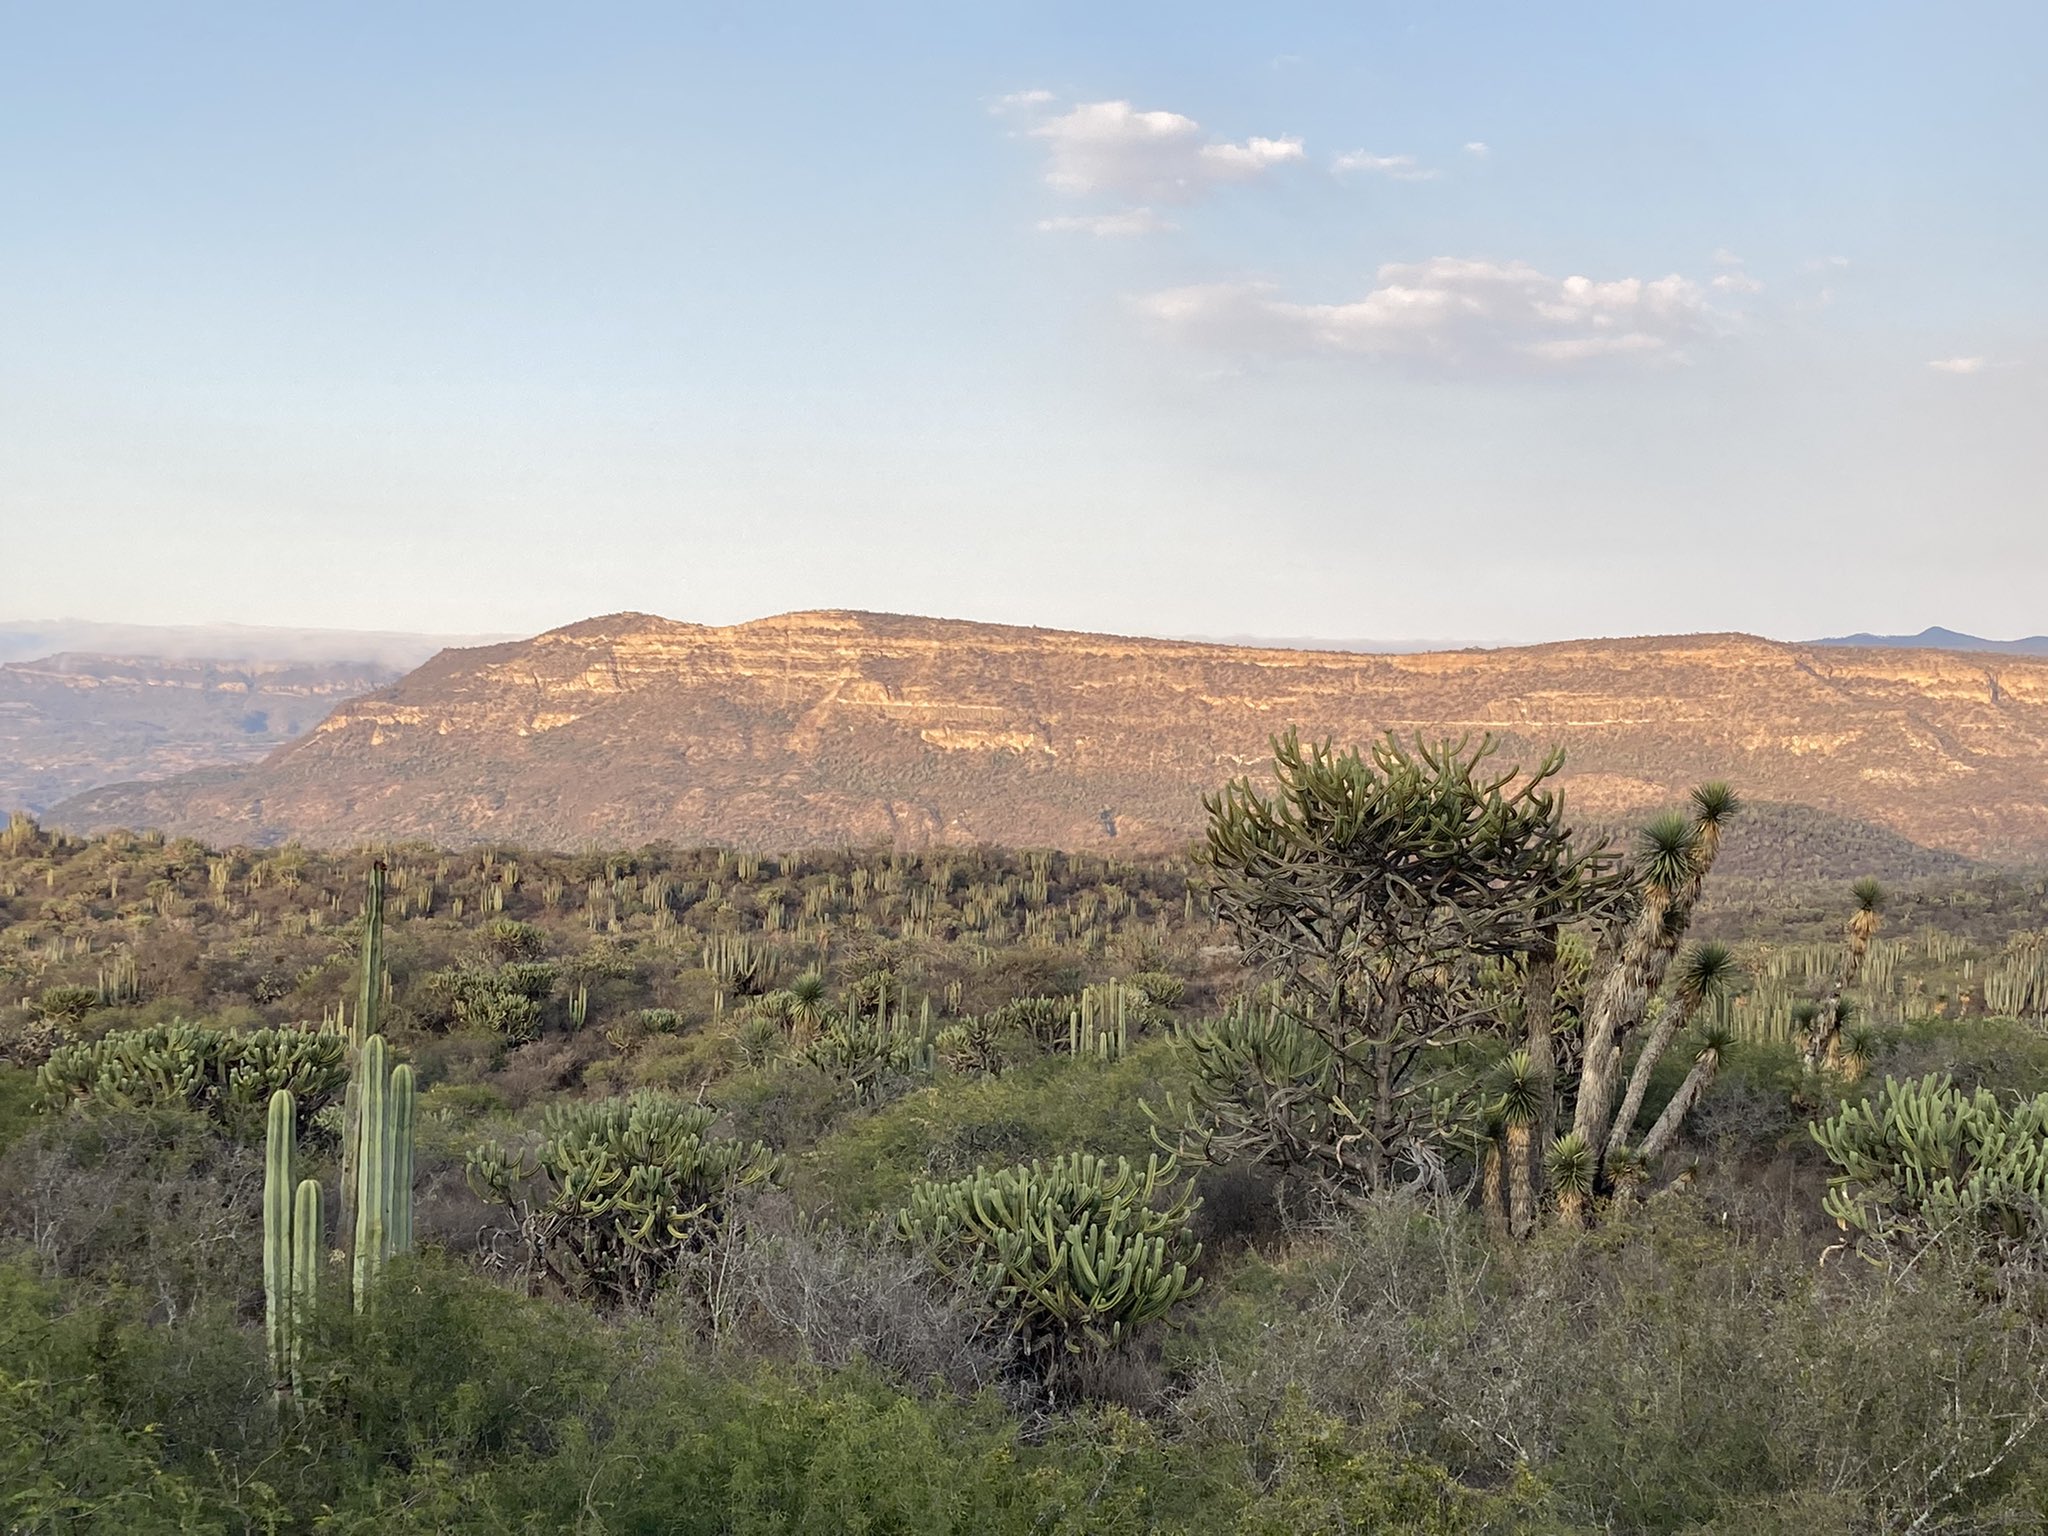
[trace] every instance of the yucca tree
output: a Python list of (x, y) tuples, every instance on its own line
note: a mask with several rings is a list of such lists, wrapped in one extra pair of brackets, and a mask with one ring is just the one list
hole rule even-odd
[(1741, 972), (1729, 947), (1717, 941), (1703, 941), (1690, 946), (1680, 955), (1675, 968), (1673, 994), (1648, 1035), (1639, 1054), (1609, 1136), (1606, 1150), (1609, 1157), (1627, 1143), (1656, 1067), (1674, 1039), (1688, 1028), (1697, 1014), (1715, 1007), (1732, 992)]
[(1641, 1155), (1647, 1161), (1653, 1161), (1670, 1147), (1689, 1112), (1713, 1081), (1723, 1056), (1733, 1039), (1732, 1031), (1722, 1022), (1712, 1021), (1700, 1031), (1700, 1044), (1691, 1069), (1641, 1145)]
[(1845, 1080), (1853, 1083), (1860, 1080), (1868, 1071), (1876, 1052), (1876, 1035), (1868, 1026), (1844, 1027), (1838, 1054), (1839, 1067)]
[(1594, 1191), (1597, 1163), (1592, 1150), (1576, 1132), (1561, 1137), (1550, 1146), (1545, 1158), (1546, 1173), (1554, 1193), (1561, 1224), (1570, 1229), (1584, 1228), (1587, 1205)]
[(1635, 1197), (1648, 1174), (1647, 1162), (1637, 1149), (1625, 1146), (1609, 1153), (1604, 1162), (1604, 1174), (1617, 1201)]
[(815, 1038), (828, 1010), (826, 982), (816, 971), (807, 971), (794, 980), (788, 990), (790, 1000), (789, 1015), (793, 1043), (800, 1046)]
[(1880, 928), (1889, 897), (1879, 882), (1866, 876), (1856, 881), (1851, 889), (1854, 906), (1846, 927), (1846, 944), (1843, 964), (1819, 1004), (1806, 1045), (1805, 1060), (1809, 1072), (1824, 1066), (1837, 1071), (1841, 1066), (1841, 1035), (1845, 1019), (1845, 991), (1860, 982), (1871, 944)]
[(1699, 831), (1689, 817), (1673, 811), (1656, 817), (1638, 833), (1635, 864), (1637, 907), (1621, 937), (1616, 954), (1594, 995), (1587, 1018), (1580, 1087), (1572, 1129), (1590, 1146), (1605, 1147), (1624, 1037), (1640, 1020), (1663, 971), (1667, 944), (1673, 941), (1667, 921), (1675, 901), (1692, 886)]
[(1507, 1181), (1509, 1192), (1509, 1232), (1517, 1240), (1526, 1238), (1534, 1229), (1536, 1218), (1538, 1156), (1534, 1139), (1541, 1114), (1542, 1100), (1534, 1064), (1527, 1050), (1517, 1050), (1504, 1059), (1499, 1070), (1500, 1091), (1496, 1111), (1505, 1131)]

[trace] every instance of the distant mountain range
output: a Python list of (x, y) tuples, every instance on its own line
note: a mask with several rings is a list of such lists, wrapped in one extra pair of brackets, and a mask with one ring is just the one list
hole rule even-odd
[(1497, 733), (1507, 760), (1533, 761), (1556, 742), (1570, 751), (1567, 787), (1580, 817), (1611, 822), (1675, 800), (1700, 779), (1727, 777), (1751, 797), (1826, 826), (1800, 833), (1817, 868), (1824, 847), (2030, 861), (2048, 858), (2048, 658), (1795, 645), (1730, 634), (1398, 655), (1228, 647), (834, 610), (713, 628), (633, 613), (588, 620), (520, 642), (444, 652), (400, 680), (335, 708), (313, 731), (254, 765), (92, 790), (57, 805), (50, 817), (64, 827), (154, 826), (219, 842), (504, 841), (556, 847), (706, 841), (763, 849), (868, 841), (1108, 848), (1178, 846), (1200, 828), (1202, 792), (1267, 763), (1270, 734), (1287, 726), (1353, 743), (1382, 733)]
[(121, 779), (159, 778), (202, 766), (251, 763), (311, 729), (338, 703), (394, 681), (405, 669), (369, 662), (219, 661), (63, 653), (34, 660), (0, 664), (0, 814), (13, 807), (37, 811), (90, 787)]
[(1895, 649), (1929, 649), (2048, 656), (2048, 636), (2036, 636), (2004, 641), (1981, 638), (1936, 626), (1910, 636), (1862, 633), (1813, 641), (1815, 645), (1838, 647), (1865, 647)]
[(368, 664), (401, 672), (413, 668), (447, 646), (471, 646), (516, 638), (507, 634), (459, 635), (275, 627), (228, 624), (164, 626), (63, 619), (0, 621), (0, 662), (39, 659), (66, 652), (149, 659)]

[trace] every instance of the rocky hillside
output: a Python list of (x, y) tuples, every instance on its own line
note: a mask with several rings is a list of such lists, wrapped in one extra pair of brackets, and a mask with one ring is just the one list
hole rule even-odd
[(1380, 732), (1499, 733), (1511, 755), (1531, 759), (1555, 741), (1570, 748), (1573, 802), (1588, 819), (1630, 815), (1708, 777), (1728, 777), (1758, 801), (1782, 802), (1958, 855), (2029, 860), (2048, 856), (2048, 659), (1780, 644), (1737, 635), (1578, 642), (1517, 649), (1377, 656), (1216, 646), (846, 612), (816, 612), (715, 629), (630, 613), (585, 621), (523, 642), (446, 652), (393, 685), (340, 706), (310, 734), (252, 768), (94, 791), (65, 803), (55, 819), (73, 828), (154, 825), (219, 841), (500, 840), (549, 845), (714, 841), (767, 849), (849, 841), (973, 841), (1078, 847), (1173, 845), (1200, 824), (1199, 793), (1262, 763), (1270, 734), (1288, 725), (1354, 742)]
[(39, 810), (95, 784), (179, 774), (202, 764), (253, 763), (316, 725), (337, 703), (394, 681), (401, 670), (372, 663), (311, 663), (177, 659), (69, 653), (0, 665), (0, 808)]

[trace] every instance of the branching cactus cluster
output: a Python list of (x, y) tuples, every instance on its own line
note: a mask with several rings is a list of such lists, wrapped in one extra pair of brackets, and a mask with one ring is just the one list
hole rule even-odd
[(604, 1305), (646, 1305), (683, 1259), (722, 1226), (735, 1192), (776, 1179), (781, 1162), (764, 1144), (709, 1137), (713, 1109), (650, 1089), (619, 1100), (554, 1105), (547, 1110), (538, 1147), (514, 1150), (493, 1141), (471, 1149), (466, 1167), (473, 1190), (506, 1205), (526, 1246), (529, 1281)]
[(146, 1109), (173, 1106), (194, 1109), (253, 1136), (256, 1120), (278, 1089), (291, 1090), (309, 1117), (332, 1098), (346, 1078), (345, 1046), (336, 1036), (308, 1029), (265, 1029), (242, 1035), (204, 1025), (178, 1023), (111, 1032), (97, 1041), (58, 1047), (38, 1071), (38, 1100), (50, 1111), (81, 1100)]
[(920, 1183), (895, 1221), (898, 1236), (928, 1252), (941, 1269), (983, 1289), (1029, 1360), (1053, 1375), (1072, 1357), (1115, 1350), (1201, 1285), (1189, 1272), (1201, 1251), (1188, 1226), (1197, 1203), (1190, 1184), (1175, 1184), (1175, 1164), (1153, 1157), (1143, 1166), (1080, 1153), (992, 1172), (983, 1168), (958, 1181)]
[(1934, 1074), (1915, 1080), (1888, 1079), (1870, 1099), (1847, 1105), (1810, 1131), (1836, 1168), (1824, 1206), (1846, 1232), (1915, 1250), (1934, 1242), (1964, 1242), (2005, 1256), (2048, 1235), (2048, 1094), (2005, 1104), (1987, 1087), (1967, 1094), (1945, 1076)]

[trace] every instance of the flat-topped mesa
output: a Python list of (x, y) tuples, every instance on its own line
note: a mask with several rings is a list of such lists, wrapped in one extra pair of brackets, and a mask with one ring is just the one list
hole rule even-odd
[(446, 651), (396, 683), (337, 708), (314, 733), (234, 778), (107, 788), (58, 808), (65, 825), (155, 824), (224, 841), (296, 837), (323, 844), (391, 836), (569, 845), (710, 841), (761, 847), (884, 839), (1078, 846), (1178, 846), (1200, 828), (1200, 794), (1265, 763), (1270, 735), (1286, 726), (1352, 743), (1382, 734), (1498, 734), (1507, 760), (1532, 761), (1556, 743), (1570, 752), (1566, 783), (1579, 815), (1609, 819), (1672, 800), (1702, 778), (1729, 778), (1755, 799), (1803, 804), (1971, 856), (2048, 857), (2048, 660), (2003, 655), (1795, 646), (1738, 634), (1632, 638), (1413, 654), (1293, 651), (828, 609), (711, 627), (629, 612), (587, 619), (520, 642)]

